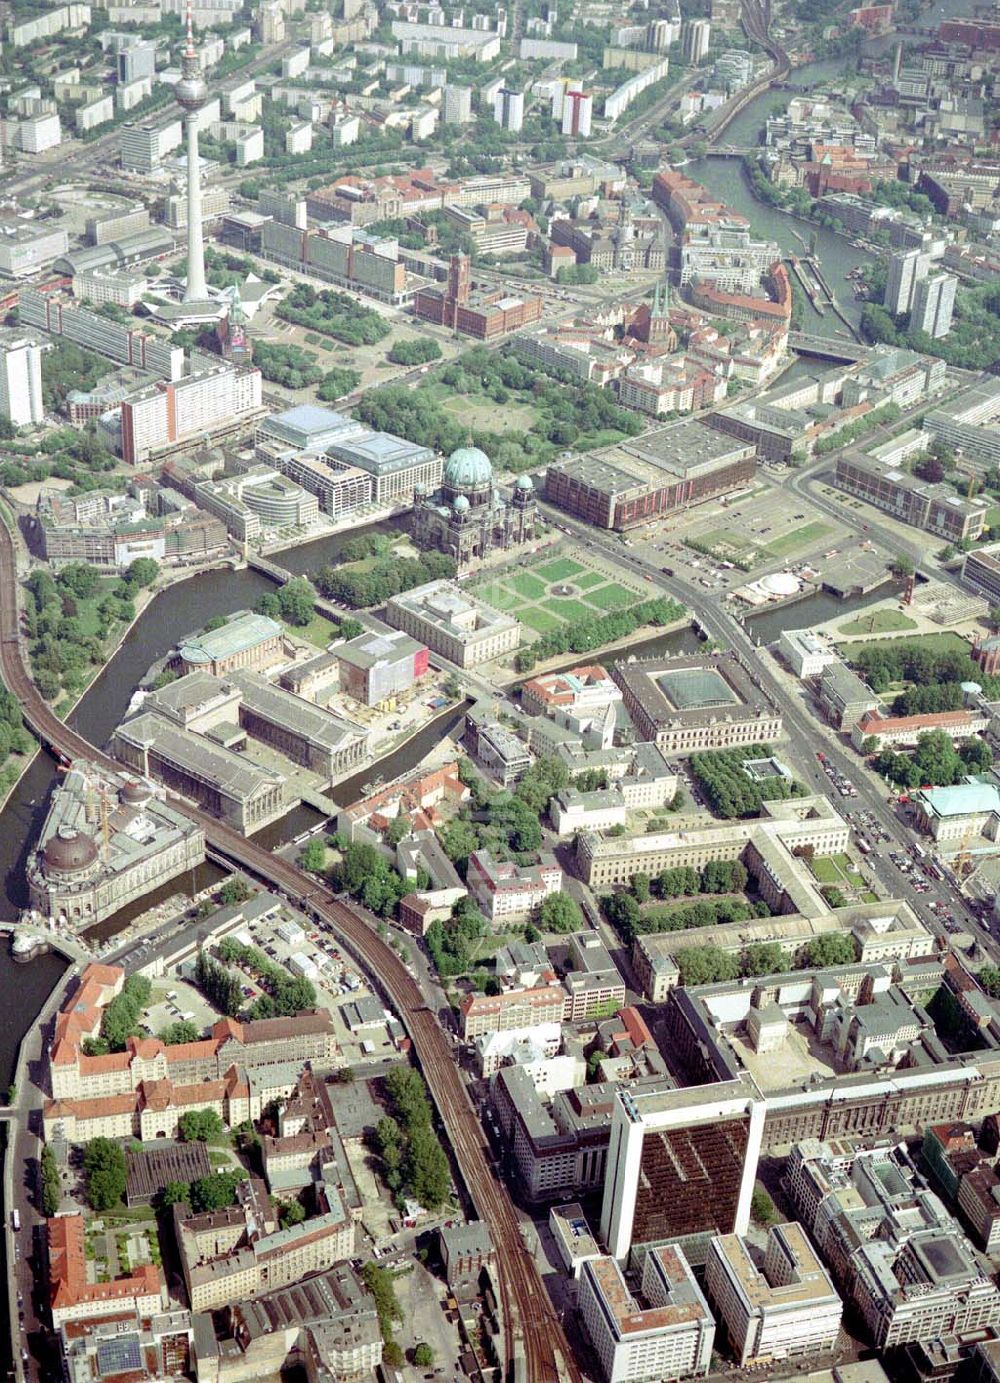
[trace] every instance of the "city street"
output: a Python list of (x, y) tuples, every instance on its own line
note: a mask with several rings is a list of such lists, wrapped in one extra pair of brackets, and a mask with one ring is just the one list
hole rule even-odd
[[(654, 563), (645, 559), (634, 550), (623, 550), (616, 534), (588, 526), (543, 503), (551, 520), (559, 523), (587, 549), (601, 552), (684, 603), (709, 637), (736, 651), (754, 681), (763, 687), (781, 709), (794, 762), (807, 774), (806, 784), (815, 791), (830, 796), (842, 815), (846, 805), (815, 757), (820, 743), (832, 766), (855, 785), (859, 796), (849, 800), (852, 813), (868, 812), (889, 839), (867, 858), (865, 868), (870, 869), (885, 896), (904, 898), (932, 933), (946, 940), (950, 932), (931, 905), (941, 901), (966, 929), (973, 932), (991, 959), (1000, 961), (1000, 945), (992, 932), (982, 926), (962, 897), (946, 883), (925, 879), (930, 886), (926, 893), (917, 892), (910, 877), (901, 873), (888, 857), (891, 850), (910, 856), (914, 836), (895, 808), (888, 805), (889, 787), (864, 767), (862, 760), (806, 702), (804, 691), (790, 692), (767, 650), (757, 647), (747, 630), (719, 606), (718, 596), (708, 597), (677, 576), (667, 578)], [(853, 514), (837, 514), (842, 523), (858, 522)], [(942, 580), (951, 580), (946, 572), (939, 573)], [(919, 554), (926, 559), (926, 543)]]

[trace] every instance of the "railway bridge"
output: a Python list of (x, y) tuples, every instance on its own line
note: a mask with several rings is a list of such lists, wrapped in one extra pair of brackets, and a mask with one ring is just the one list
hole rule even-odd
[[(452, 1148), (457, 1167), (478, 1215), (489, 1229), (495, 1250), (508, 1377), (522, 1374), (533, 1383), (582, 1383), (582, 1376), (532, 1256), (523, 1245), (519, 1220), (506, 1188), (494, 1172), (482, 1128), (462, 1080), (449, 1041), (433, 1013), (429, 1011), (417, 983), (390, 946), (381, 940), (363, 912), (345, 903), (311, 875), (260, 846), (184, 800), (171, 796), (171, 804), (201, 826), (209, 851), (260, 879), (295, 905), (328, 924), (389, 999), (409, 1035)], [(45, 746), (65, 763), (82, 757), (117, 772), (122, 766), (57, 717), (39, 693), (28, 672), (21, 640), (16, 554), (13, 536), (0, 516), (0, 678), (20, 703), (24, 719)]]

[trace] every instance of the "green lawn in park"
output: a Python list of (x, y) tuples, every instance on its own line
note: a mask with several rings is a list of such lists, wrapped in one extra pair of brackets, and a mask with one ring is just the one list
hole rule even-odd
[(535, 568), (536, 573), (551, 583), (569, 580), (585, 570), (581, 564), (569, 558), (561, 557), (547, 562)]
[(505, 577), (505, 584), (527, 600), (534, 601), (545, 594), (547, 587), (546, 583), (530, 572), (522, 571)]
[(540, 634), (548, 633), (559, 627), (564, 622), (556, 616), (537, 607), (531, 606), (520, 611), (517, 616), (521, 622)]
[(631, 606), (637, 602), (639, 598), (636, 592), (616, 583), (611, 583), (598, 589), (589, 591), (584, 597), (588, 603), (604, 613), (623, 607)]
[(870, 612), (866, 612), (838, 627), (838, 633), (846, 635), (870, 635), (906, 631), (918, 627), (914, 620), (897, 610), (880, 608)]

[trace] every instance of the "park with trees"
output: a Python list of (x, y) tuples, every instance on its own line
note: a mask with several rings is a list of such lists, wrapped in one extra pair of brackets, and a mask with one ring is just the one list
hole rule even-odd
[(751, 759), (765, 759), (772, 756), (774, 747), (767, 744), (755, 744), (736, 748), (706, 751), (692, 755), (690, 761), (691, 771), (711, 811), (723, 819), (745, 818), (759, 815), (763, 802), (807, 795), (807, 789), (799, 782), (777, 774), (760, 781), (750, 778), (743, 766), (744, 761)]
[(33, 676), (39, 690), (47, 700), (56, 701), (62, 693), (78, 695), (106, 662), (109, 642), (136, 616), (135, 601), (140, 592), (154, 584), (159, 574), (159, 566), (153, 559), (137, 559), (119, 576), (105, 576), (89, 562), (69, 562), (55, 575), (43, 567), (35, 568), (25, 583), (26, 595), (24, 617)]
[(384, 555), (368, 557), (360, 561), (321, 568), (314, 576), (315, 585), (324, 597), (355, 610), (380, 605), (393, 596), (433, 580), (454, 578), (457, 569), (454, 559), (443, 553), (430, 551), (415, 557), (400, 557), (389, 552)]
[(660, 627), (673, 623), (684, 615), (684, 607), (669, 597), (661, 597), (620, 610), (567, 624), (540, 636), (530, 644), (518, 650), (514, 660), (515, 670), (521, 673), (530, 671), (537, 663), (567, 652), (580, 653), (589, 652), (627, 638), (643, 626)]
[(395, 1066), (384, 1078), (384, 1089), (390, 1113), (379, 1122), (374, 1131), (372, 1145), (380, 1160), (383, 1179), (398, 1201), (408, 1197), (414, 1199), (428, 1210), (437, 1211), (447, 1200), (451, 1191), (451, 1176), (448, 1160), (434, 1126), (433, 1111), (422, 1075), (410, 1066)]
[(282, 319), (334, 338), (348, 345), (375, 345), (391, 333), (391, 326), (381, 314), (360, 304), (351, 296), (333, 289), (318, 290), (299, 282), (277, 307), (276, 315)]
[[(519, 472), (543, 465), (560, 449), (571, 445), (578, 451), (609, 444), (643, 430), (639, 416), (620, 407), (609, 392), (596, 385), (584, 383), (564, 371), (521, 359), (510, 345), (495, 351), (478, 345), (423, 379), (416, 389), (391, 384), (369, 391), (359, 404), (358, 417), (373, 429), (388, 431), (439, 450), (446, 455), (470, 441), (490, 456), (497, 471)], [(500, 406), (517, 404), (529, 409), (535, 419), (526, 431), (508, 429), (493, 431), (469, 425), (482, 405)], [(461, 399), (469, 400), (468, 417), (462, 417)], [(447, 406), (458, 401), (454, 412)]]

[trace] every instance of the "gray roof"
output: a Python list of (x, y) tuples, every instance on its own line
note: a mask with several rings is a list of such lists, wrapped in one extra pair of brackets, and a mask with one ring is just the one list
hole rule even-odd
[(398, 437), (391, 434), (363, 429), (343, 440), (333, 442), (327, 449), (327, 455), (379, 476), (387, 475), (433, 458), (433, 449)]
[(179, 727), (157, 714), (146, 712), (118, 726), (115, 737), (126, 743), (145, 750), (154, 748), (157, 754), (183, 768), (200, 780), (220, 789), (224, 794), (241, 801), (251, 800), (259, 792), (271, 790), (285, 781), (281, 774), (253, 763), (244, 756), (223, 748), (200, 736)]
[(230, 679), (241, 691), (244, 705), (258, 715), (276, 725), (289, 728), (312, 743), (326, 749), (336, 750), (353, 738), (366, 738), (366, 732), (356, 724), (268, 682), (261, 674), (240, 669), (230, 674)]

